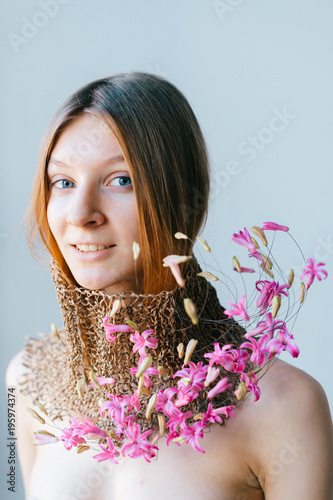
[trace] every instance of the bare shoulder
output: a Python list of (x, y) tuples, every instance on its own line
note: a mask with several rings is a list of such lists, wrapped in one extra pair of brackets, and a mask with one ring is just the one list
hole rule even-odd
[[(249, 453), (254, 471), (261, 483), (265, 493), (270, 492), (270, 498), (278, 498), (288, 490), (289, 494), (283, 498), (301, 498), (299, 491), (304, 493), (302, 498), (308, 499), (309, 491), (317, 491), (313, 489), (316, 483), (319, 492), (311, 498), (329, 499), (332, 492), (332, 484), (331, 465), (333, 458), (333, 441), (332, 422), (328, 402), (322, 386), (312, 377), (303, 371), (284, 362), (277, 360), (262, 378), (259, 383), (261, 390), (261, 397), (258, 402), (245, 405), (244, 414), (247, 418), (249, 433)], [(298, 484), (298, 491), (296, 495), (295, 484)], [(303, 480), (296, 480), (301, 475)]]
[(282, 411), (290, 416), (295, 412), (299, 415), (299, 410), (306, 410), (311, 405), (322, 405), (328, 407), (327, 397), (322, 387), (317, 380), (302, 370), (278, 359), (268, 370), (259, 383), (261, 390), (261, 404), (266, 410)]

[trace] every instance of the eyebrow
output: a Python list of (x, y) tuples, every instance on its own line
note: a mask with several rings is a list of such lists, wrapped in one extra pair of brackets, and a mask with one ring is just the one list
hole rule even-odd
[[(125, 159), (123, 155), (122, 154), (118, 155), (111, 156), (100, 162), (100, 165), (104, 167), (105, 166), (116, 164), (116, 163), (125, 161)], [(57, 159), (51, 156), (49, 160), (48, 165), (53, 164), (61, 167), (70, 168), (74, 168), (70, 164), (63, 161)], [(71, 155), (69, 155), (70, 159)]]

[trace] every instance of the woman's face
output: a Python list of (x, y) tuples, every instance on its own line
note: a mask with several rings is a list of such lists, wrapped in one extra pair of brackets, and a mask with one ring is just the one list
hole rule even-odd
[(135, 277), (135, 268), (132, 249), (133, 241), (140, 242), (136, 200), (127, 163), (113, 135), (100, 119), (85, 113), (69, 124), (59, 137), (52, 152), (47, 170), (50, 188), (50, 197), (47, 210), (48, 223), (61, 252), (76, 281), (85, 288), (105, 291), (109, 293), (120, 293), (126, 290), (137, 291), (141, 286), (140, 273), (137, 281)]

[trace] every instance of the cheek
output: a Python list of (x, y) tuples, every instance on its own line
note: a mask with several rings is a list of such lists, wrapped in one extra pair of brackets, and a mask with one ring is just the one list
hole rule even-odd
[(118, 212), (117, 221), (118, 230), (123, 234), (123, 236), (130, 244), (132, 247), (133, 240), (140, 244), (140, 236), (138, 216), (136, 204), (135, 200)]
[(61, 235), (61, 230), (63, 225), (63, 221), (65, 216), (60, 207), (54, 201), (50, 200), (47, 207), (47, 219), (49, 227), (59, 246), (60, 242), (59, 239)]

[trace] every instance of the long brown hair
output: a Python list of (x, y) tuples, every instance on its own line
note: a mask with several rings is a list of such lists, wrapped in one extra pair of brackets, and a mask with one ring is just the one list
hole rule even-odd
[(28, 221), (28, 238), (32, 249), (39, 235), (50, 254), (58, 263), (71, 283), (76, 283), (49, 228), (47, 220), (47, 207), (50, 193), (46, 171), (50, 155), (58, 137), (68, 124), (83, 113), (89, 112), (101, 119), (104, 126), (109, 127), (117, 140), (129, 167), (136, 196), (140, 231), (142, 267), (144, 279), (143, 289), (144, 293), (156, 293), (174, 288), (175, 282), (168, 268), (163, 267), (162, 258), (170, 254), (191, 254), (193, 244), (188, 240), (176, 240), (173, 234), (179, 230), (194, 240), (206, 218), (209, 192), (209, 172), (206, 145), (197, 120), (186, 98), (173, 84), (158, 76), (136, 72), (125, 74), (120, 74), (90, 82), (68, 98), (53, 117), (46, 131), (40, 148), (37, 172), (31, 199)]

